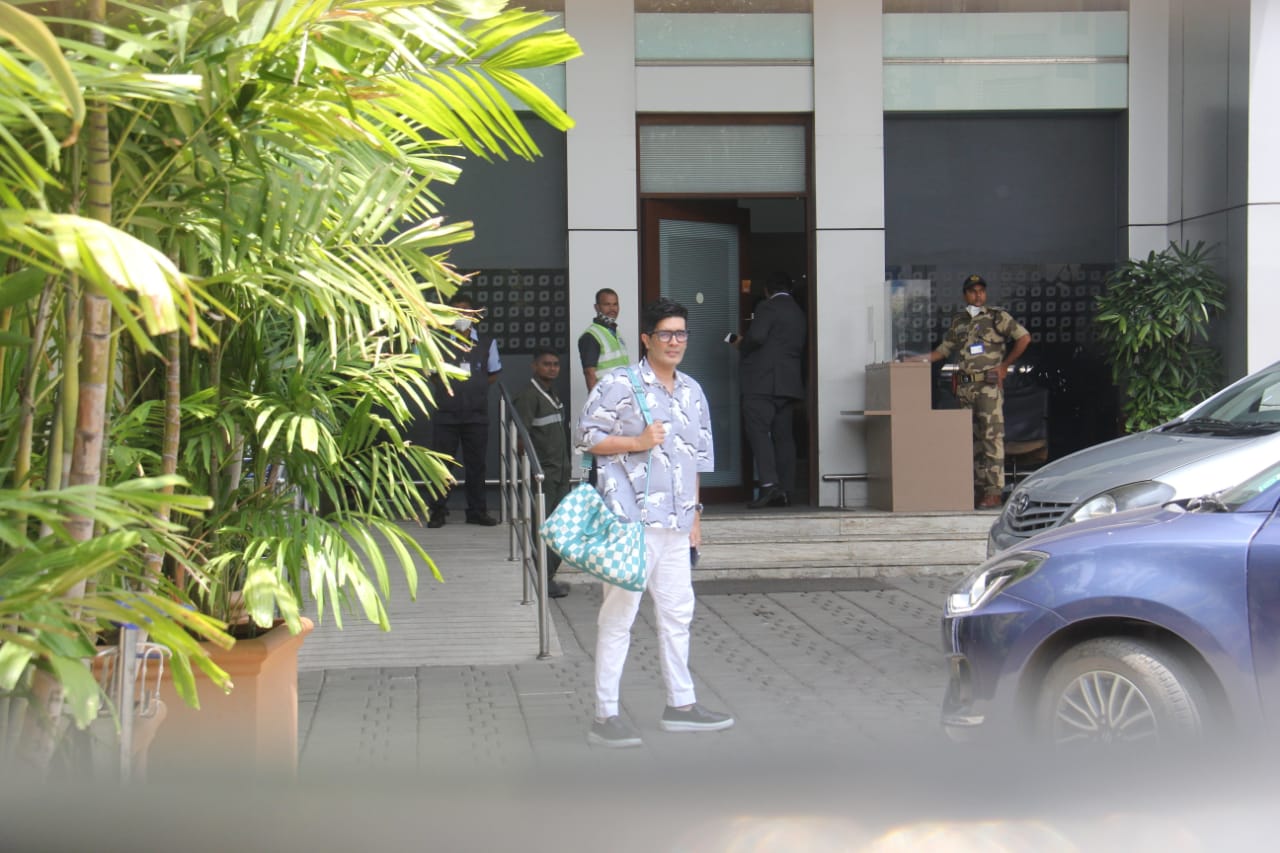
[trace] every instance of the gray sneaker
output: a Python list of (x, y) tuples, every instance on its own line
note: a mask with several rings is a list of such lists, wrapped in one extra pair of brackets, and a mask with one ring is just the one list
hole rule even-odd
[(602, 722), (594, 720), (587, 738), (590, 744), (607, 748), (624, 748), (641, 746), (642, 742), (639, 732), (618, 715), (614, 715)]
[(699, 704), (695, 704), (687, 710), (681, 710), (668, 706), (664, 710), (659, 727), (668, 732), (691, 732), (724, 730), (733, 726), (735, 721), (731, 715), (708, 710)]

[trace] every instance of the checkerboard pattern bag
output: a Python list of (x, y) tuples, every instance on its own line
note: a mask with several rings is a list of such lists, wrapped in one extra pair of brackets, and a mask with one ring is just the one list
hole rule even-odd
[(558, 505), (542, 526), (541, 531), (547, 545), (559, 554), (566, 563), (607, 582), (632, 591), (643, 591), (647, 580), (647, 571), (643, 523), (624, 521), (610, 511), (594, 487), (585, 483), (574, 488)]
[[(595, 487), (587, 483), (580, 484), (564, 497), (539, 530), (547, 546), (560, 555), (563, 561), (602, 580), (632, 591), (643, 591), (647, 581), (647, 558), (644, 541), (644, 523), (647, 512), (648, 472), (652, 456), (651, 451), (645, 463), (646, 469), (644, 499), (640, 500), (641, 520), (635, 523), (620, 518), (608, 509)], [(628, 366), (628, 374), (646, 425), (652, 422), (644, 394), (634, 370)]]

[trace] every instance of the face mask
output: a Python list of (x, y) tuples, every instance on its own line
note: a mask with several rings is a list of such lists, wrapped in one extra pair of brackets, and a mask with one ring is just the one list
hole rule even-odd
[(463, 333), (468, 332), (472, 324), (470, 320), (465, 318), (458, 318), (453, 323), (453, 327), (459, 332)]
[(981, 312), (981, 307), (974, 305), (970, 305), (965, 307), (971, 318), (972, 317), (977, 317)]

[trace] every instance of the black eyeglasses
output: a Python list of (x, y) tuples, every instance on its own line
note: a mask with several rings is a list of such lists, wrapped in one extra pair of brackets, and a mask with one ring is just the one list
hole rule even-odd
[(689, 335), (689, 330), (659, 330), (649, 333), (653, 336), (657, 338), (664, 343), (669, 343), (674, 340), (681, 343), (687, 342)]

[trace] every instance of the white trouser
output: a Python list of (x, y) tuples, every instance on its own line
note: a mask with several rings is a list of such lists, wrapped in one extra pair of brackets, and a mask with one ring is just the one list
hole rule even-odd
[[(666, 687), (668, 705), (679, 707), (696, 702), (694, 686), (688, 667), (689, 629), (694, 610), (694, 596), (691, 584), (690, 541), (688, 532), (656, 528), (645, 528), (645, 540), (648, 574), (647, 589), (653, 600), (660, 652), (661, 669)], [(619, 714), (619, 685), (631, 638), (631, 630), (643, 593), (629, 591), (608, 583), (603, 585), (603, 598), (598, 617), (595, 671), (598, 717), (604, 719)]]

